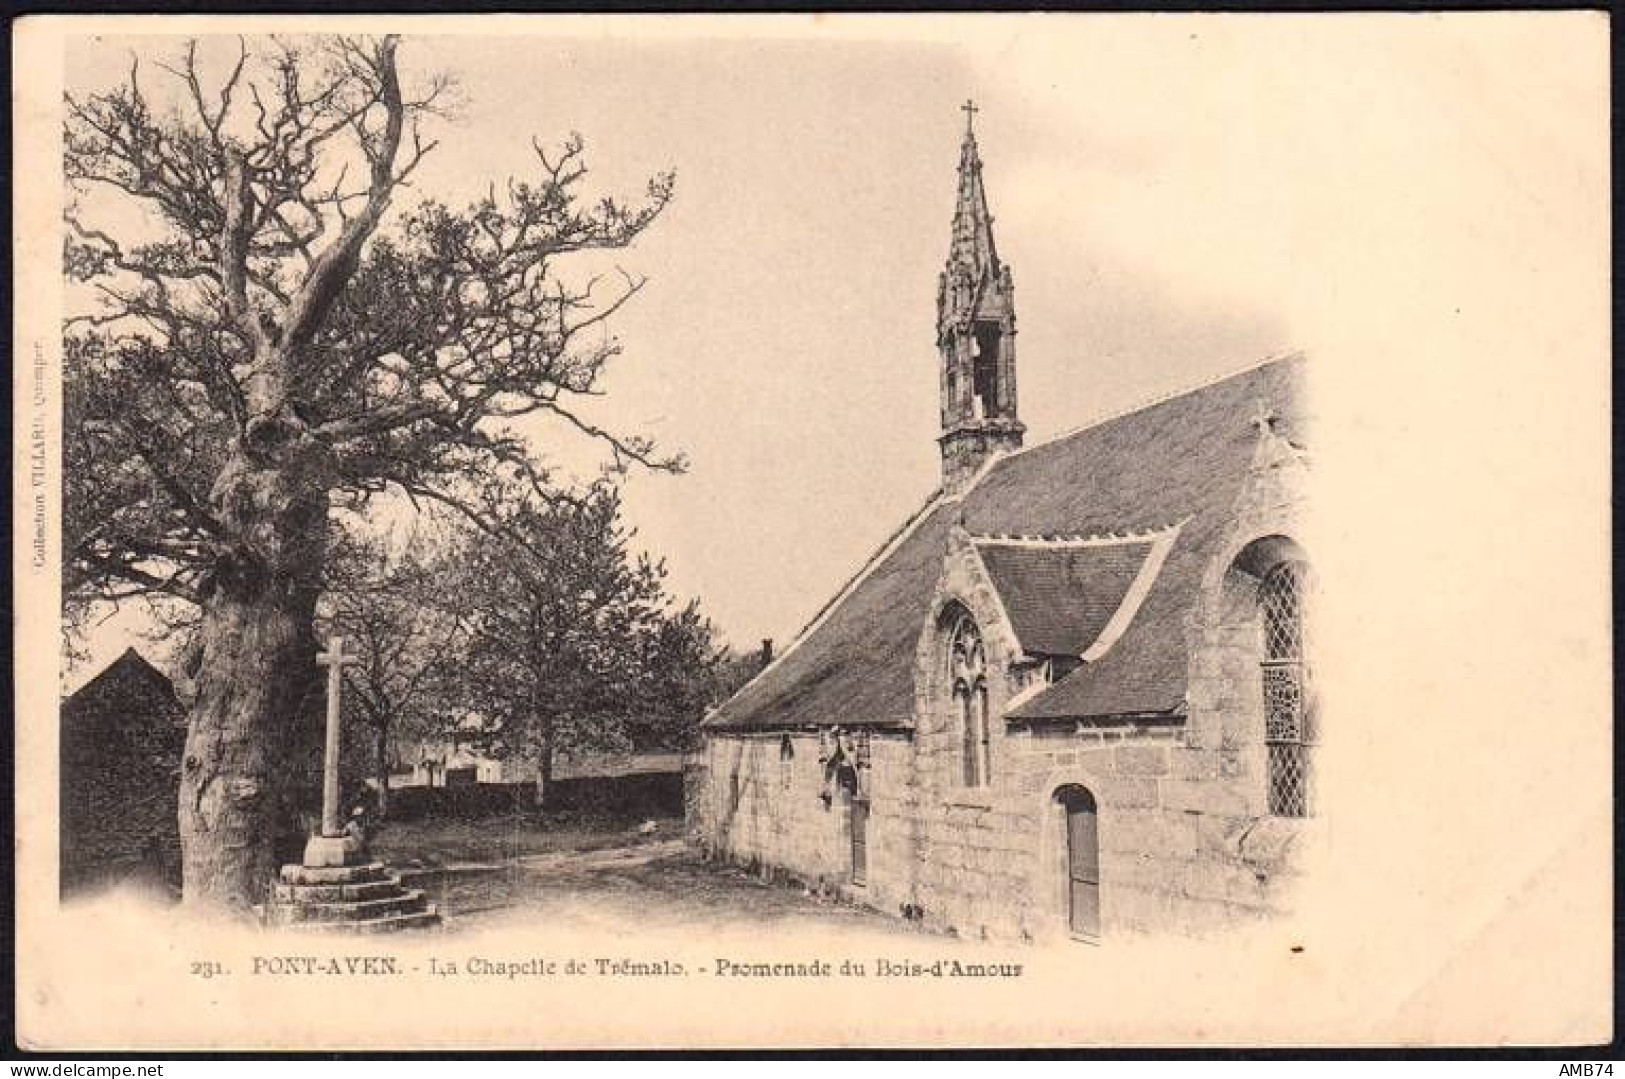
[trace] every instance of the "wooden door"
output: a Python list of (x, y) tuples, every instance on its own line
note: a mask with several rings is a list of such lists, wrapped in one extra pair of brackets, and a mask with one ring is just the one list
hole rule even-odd
[(854, 799), (851, 803), (851, 858), (852, 862), (851, 879), (853, 884), (863, 885), (866, 879), (867, 857), (867, 823), (869, 815), (869, 805), (867, 801)]
[(1062, 795), (1067, 817), (1069, 928), (1076, 935), (1098, 938), (1100, 931), (1100, 883), (1097, 809), (1093, 797), (1081, 788), (1073, 788)]

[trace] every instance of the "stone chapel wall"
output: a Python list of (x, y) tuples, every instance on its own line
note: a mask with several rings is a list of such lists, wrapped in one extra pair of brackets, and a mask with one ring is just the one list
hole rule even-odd
[(706, 832), (716, 853), (738, 864), (772, 868), (811, 887), (893, 915), (916, 910), (927, 927), (969, 939), (1044, 940), (1068, 936), (1065, 815), (1054, 794), (1065, 785), (1084, 785), (1099, 803), (1102, 936), (1133, 932), (1201, 932), (1278, 910), (1280, 889), (1294, 878), (1285, 854), (1294, 825), (1253, 813), (1243, 790), (1251, 777), (1217, 775), (1215, 754), (1178, 726), (1123, 727), (1115, 729), (1012, 731), (1004, 736), (1001, 770), (986, 789), (932, 789), (919, 781), (913, 766), (913, 739), (899, 734), (875, 738), (872, 744), (866, 882), (852, 883), (851, 807), (840, 794), (825, 808), (816, 734), (792, 734), (793, 756), (783, 760), (781, 735), (712, 735), (708, 741), (709, 802)]
[(855, 900), (881, 905), (881, 897), (896, 893), (905, 843), (901, 837), (902, 799), (908, 776), (907, 737), (876, 733), (871, 739), (870, 762), (862, 781), (869, 798), (867, 884), (855, 888), (852, 879), (852, 810), (850, 798), (836, 790), (827, 803), (821, 796), (826, 790), (819, 735), (813, 732), (765, 732), (748, 734), (714, 733), (707, 738), (708, 804), (705, 829), (714, 852), (740, 865), (772, 867), (830, 894), (851, 894)]

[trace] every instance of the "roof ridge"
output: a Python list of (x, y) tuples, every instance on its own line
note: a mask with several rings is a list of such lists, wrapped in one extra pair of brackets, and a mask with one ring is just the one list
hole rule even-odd
[(1048, 446), (1142, 411), (1277, 363), (1307, 358), (1303, 348), (1293, 348), (1281, 351), (1218, 375), (1159, 393), (1055, 435), (1041, 442), (1034, 443), (991, 458), (964, 491), (965, 496), (999, 463), (1040, 448)]
[(134, 646), (130, 645), (116, 657), (105, 664), (102, 668), (69, 694), (68, 698), (74, 697), (106, 679), (114, 677), (116, 672), (128, 670), (144, 675), (154, 675), (173, 686), (173, 681)]
[(1038, 548), (1108, 546), (1153, 542), (1182, 526), (1183, 522), (1175, 522), (1139, 531), (1111, 532), (1103, 534), (1017, 534), (1002, 533), (972, 534), (968, 537), (973, 544), (1007, 546), (1022, 546)]

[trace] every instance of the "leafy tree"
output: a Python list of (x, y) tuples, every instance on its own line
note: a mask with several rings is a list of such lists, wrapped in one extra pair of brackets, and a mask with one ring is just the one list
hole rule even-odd
[(680, 751), (696, 748), (699, 720), (720, 700), (726, 650), (719, 644), (714, 626), (701, 613), (697, 600), (665, 615), (636, 645), (638, 652), (624, 726), (627, 743), (634, 749)]
[(539, 765), (544, 800), (559, 753), (685, 746), (711, 695), (710, 677), (717, 655), (711, 628), (694, 603), (674, 611), (665, 590), (663, 564), (630, 549), (631, 534), (620, 521), (620, 493), (606, 481), (577, 497), (509, 507), (498, 530), (472, 532), (456, 561), (463, 569), (458, 587), (451, 590), (468, 633), (462, 697), (480, 711), (487, 723), (487, 749), (499, 755), (533, 754)]
[(574, 136), (554, 155), (535, 142), (538, 176), (508, 182), (465, 209), (430, 201), (391, 216), (397, 195), (435, 144), (430, 128), (443, 117), (450, 81), (402, 77), (396, 37), (242, 41), (235, 57), (212, 75), (195, 42), (165, 68), (168, 93), (152, 98), (138, 62), (118, 88), (66, 99), (64, 168), (72, 189), (63, 259), (75, 295), (91, 298), (65, 327), (64, 578), (68, 604), (164, 595), (198, 607), (201, 656), (183, 766), (180, 805), (185, 902), (198, 908), (247, 910), (274, 871), (273, 836), (286, 811), (283, 752), (314, 712), (313, 626), (332, 513), (389, 493), (479, 517), (484, 507), (467, 495), (494, 474), (540, 495), (547, 486), (513, 420), (548, 415), (606, 442), (618, 460), (677, 468), (644, 440), (600, 429), (576, 412), (620, 346), (599, 329), (643, 284), (628, 275), (571, 284), (560, 264), (577, 252), (627, 247), (654, 221), (672, 194), (671, 175), (656, 176), (636, 203), (585, 197), (583, 143)]

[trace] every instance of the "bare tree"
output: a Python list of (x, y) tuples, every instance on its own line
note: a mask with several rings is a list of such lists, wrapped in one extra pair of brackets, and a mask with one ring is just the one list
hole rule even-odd
[(345, 704), (362, 725), (350, 725), (350, 738), (368, 737), (368, 744), (360, 754), (377, 785), (377, 810), (380, 818), (387, 816), (391, 750), (400, 738), (440, 734), (442, 717), (452, 711), (442, 691), (455, 683), (455, 674), (465, 661), (466, 628), (437, 601), (451, 578), (439, 548), (415, 535), (395, 549), (386, 541), (341, 535), (330, 546), (326, 576), (328, 582), (318, 621), (342, 636), (358, 661), (345, 669)]
[(655, 219), (672, 194), (672, 176), (656, 175), (638, 203), (583, 199), (583, 143), (573, 136), (556, 155), (535, 144), (539, 177), (507, 183), (461, 211), (429, 201), (390, 221), (390, 205), (435, 143), (426, 133), (445, 101), (447, 79), (404, 84), (393, 38), (241, 42), (236, 59), (211, 78), (194, 42), (164, 70), (182, 104), (168, 111), (150, 100), (138, 62), (118, 89), (66, 100), (65, 171), (77, 194), (67, 213), (65, 272), (98, 302), (67, 323), (64, 578), (69, 595), (109, 600), (156, 592), (198, 604), (202, 654), (183, 767), (180, 804), (185, 900), (196, 907), (244, 909), (260, 896), (273, 869), (272, 838), (283, 803), (282, 749), (309, 708), (313, 630), (331, 509), (361, 508), (383, 491), (447, 505), (478, 520), (481, 506), (461, 493), (494, 473), (546, 496), (548, 485), (511, 420), (549, 414), (606, 443), (618, 459), (672, 468), (646, 441), (599, 429), (575, 411), (620, 346), (600, 328), (643, 284), (624, 272), (571, 285), (558, 275), (560, 260), (576, 252), (626, 247)]

